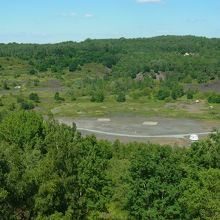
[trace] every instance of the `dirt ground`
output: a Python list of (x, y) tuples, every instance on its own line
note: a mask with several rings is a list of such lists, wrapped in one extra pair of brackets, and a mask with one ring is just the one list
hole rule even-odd
[(167, 108), (172, 109), (177, 109), (184, 110), (190, 113), (203, 113), (207, 111), (208, 109), (209, 108), (205, 105), (205, 101), (201, 101), (198, 103), (195, 102), (191, 103), (168, 103), (164, 106)]
[(220, 92), (220, 80), (217, 80), (217, 81), (209, 83), (205, 83), (197, 85), (188, 85), (188, 88), (193, 89), (198, 89), (199, 91), (206, 92)]

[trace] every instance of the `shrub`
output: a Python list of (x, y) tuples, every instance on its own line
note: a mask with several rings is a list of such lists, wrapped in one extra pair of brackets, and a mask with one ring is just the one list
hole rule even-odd
[(67, 93), (68, 96), (70, 97), (71, 101), (75, 101), (76, 99), (76, 95), (74, 90), (69, 90)]
[(9, 111), (14, 111), (16, 108), (15, 103), (11, 103), (8, 107)]
[(38, 72), (34, 69), (31, 69), (29, 72), (30, 75), (34, 75)]
[(92, 102), (103, 102), (105, 98), (103, 92), (102, 91), (98, 91), (98, 92), (93, 93), (91, 99)]
[(126, 101), (126, 97), (124, 93), (121, 93), (117, 96), (116, 101), (119, 102), (125, 102)]
[(220, 103), (220, 94), (216, 94), (214, 93), (208, 97), (208, 102), (211, 103)]
[(32, 102), (24, 101), (22, 102), (21, 103), (21, 109), (25, 110), (29, 110), (34, 109), (35, 106), (34, 105)]
[(188, 90), (186, 94), (187, 95), (187, 99), (193, 99), (194, 95), (194, 92), (192, 90)]
[(54, 99), (59, 102), (60, 101), (65, 101), (65, 99), (61, 97), (60, 96), (59, 92), (56, 92), (54, 96)]
[(2, 99), (0, 97), (0, 106), (4, 106)]
[(40, 81), (37, 79), (36, 78), (33, 82), (34, 87), (35, 86), (38, 86)]
[(178, 98), (182, 97), (184, 95), (184, 91), (182, 86), (176, 86), (172, 88), (171, 97), (175, 100)]
[(29, 99), (35, 102), (39, 102), (40, 98), (39, 100), (39, 97), (37, 93), (32, 93), (29, 95)]
[(4, 81), (3, 84), (3, 89), (8, 90), (10, 89), (6, 81)]
[(169, 89), (163, 88), (164, 89), (160, 89), (157, 94), (157, 98), (160, 100), (164, 100), (168, 97), (170, 96), (170, 92)]
[(70, 64), (69, 67), (69, 71), (72, 72), (73, 72), (77, 70), (78, 64), (75, 62), (74, 62)]

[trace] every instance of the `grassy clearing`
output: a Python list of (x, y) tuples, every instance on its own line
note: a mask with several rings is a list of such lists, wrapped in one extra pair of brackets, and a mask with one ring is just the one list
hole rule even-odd
[(182, 108), (182, 102), (177, 103), (175, 108), (171, 108), (167, 107), (167, 103), (161, 101), (147, 100), (144, 102), (135, 102), (130, 100), (124, 103), (119, 103), (111, 99), (106, 100), (102, 103), (93, 103), (86, 99), (81, 99), (74, 102), (61, 104), (52, 109), (52, 113), (58, 116), (78, 117), (93, 116), (105, 116), (113, 114), (118, 114), (124, 113), (128, 114), (128, 113), (151, 117), (155, 116), (181, 118), (209, 119), (219, 119), (220, 106), (216, 104), (212, 110), (209, 109), (206, 103), (204, 104), (203, 109), (200, 113), (196, 112), (191, 112)]
[[(28, 99), (29, 94), (33, 92), (38, 94), (40, 98), (40, 103), (37, 104), (37, 110), (46, 115), (51, 112), (56, 116), (80, 117), (93, 116), (107, 116), (113, 114), (121, 114), (121, 113), (141, 115), (150, 117), (155, 116), (181, 118), (209, 119), (218, 120), (220, 119), (220, 104), (212, 104), (213, 108), (205, 101), (195, 104), (195, 100), (191, 101), (187, 100), (185, 96), (177, 101), (171, 103), (154, 99), (155, 98), (150, 99), (147, 97), (138, 97), (134, 98), (127, 96), (127, 101), (124, 103), (117, 103), (114, 96), (106, 96), (104, 103), (95, 103), (90, 101), (90, 97), (86, 96), (82, 97), (76, 97), (77, 101), (71, 101), (71, 98), (66, 94), (75, 81), (82, 79), (86, 75), (90, 77), (97, 76), (102, 77), (106, 70), (103, 65), (93, 64), (87, 64), (82, 67), (82, 69), (72, 73), (65, 69), (61, 78), (57, 79), (56, 76), (49, 71), (35, 75), (29, 75), (30, 67), (26, 62), (15, 59), (0, 58), (0, 63), (2, 67), (0, 71), (1, 82), (7, 81), (10, 88), (9, 90), (0, 89), (0, 97), (4, 106), (0, 106), (0, 110), (5, 109), (12, 109), (13, 105), (17, 108), (19, 108), (19, 104), (17, 102), (17, 97), (20, 96)], [(65, 98), (65, 102), (56, 102), (54, 99), (55, 92), (59, 92), (61, 97)], [(20, 90), (13, 88), (18, 84), (22, 87)], [(195, 99), (204, 99), (204, 97), (195, 97)], [(34, 81), (37, 81), (37, 85), (35, 85)]]
[[(122, 113), (139, 115), (152, 117), (154, 116), (180, 118), (210, 119), (216, 120), (220, 119), (220, 105), (214, 103), (212, 109), (210, 109), (210, 105), (205, 101), (199, 104), (195, 104), (195, 101), (180, 100), (172, 103), (168, 103), (164, 101), (157, 101), (153, 99), (143, 98), (135, 101), (131, 98), (128, 97), (126, 102), (122, 103), (116, 102), (114, 96), (107, 97), (103, 103), (99, 103), (91, 102), (89, 97), (83, 97), (79, 98), (75, 101), (71, 101), (66, 95), (67, 87), (59, 87), (55, 88), (38, 86), (40, 87), (24, 87), (21, 91), (17, 90), (9, 90), (6, 94), (0, 91), (0, 96), (4, 105), (0, 107), (0, 109), (7, 108), (11, 108), (13, 103), (18, 107), (17, 101), (17, 97), (20, 96), (27, 98), (31, 92), (37, 92), (40, 98), (40, 103), (38, 103), (36, 109), (44, 114), (48, 114), (51, 112), (56, 116), (80, 117), (93, 116), (109, 116), (112, 114), (120, 114)], [(61, 90), (60, 96), (65, 98), (65, 101), (59, 103), (54, 100), (54, 96), (56, 89), (57, 91)]]

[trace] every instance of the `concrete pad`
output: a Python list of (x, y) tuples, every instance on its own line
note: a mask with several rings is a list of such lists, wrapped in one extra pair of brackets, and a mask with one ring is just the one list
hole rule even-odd
[(102, 122), (110, 122), (112, 120), (108, 118), (100, 118), (98, 119), (97, 120), (97, 121)]
[(143, 121), (143, 125), (154, 126), (158, 125), (158, 122), (148, 121), (144, 122)]

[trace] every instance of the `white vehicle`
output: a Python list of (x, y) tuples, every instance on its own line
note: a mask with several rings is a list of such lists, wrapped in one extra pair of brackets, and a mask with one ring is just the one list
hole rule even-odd
[(199, 138), (197, 134), (191, 134), (189, 139), (193, 142), (195, 142), (199, 140)]

